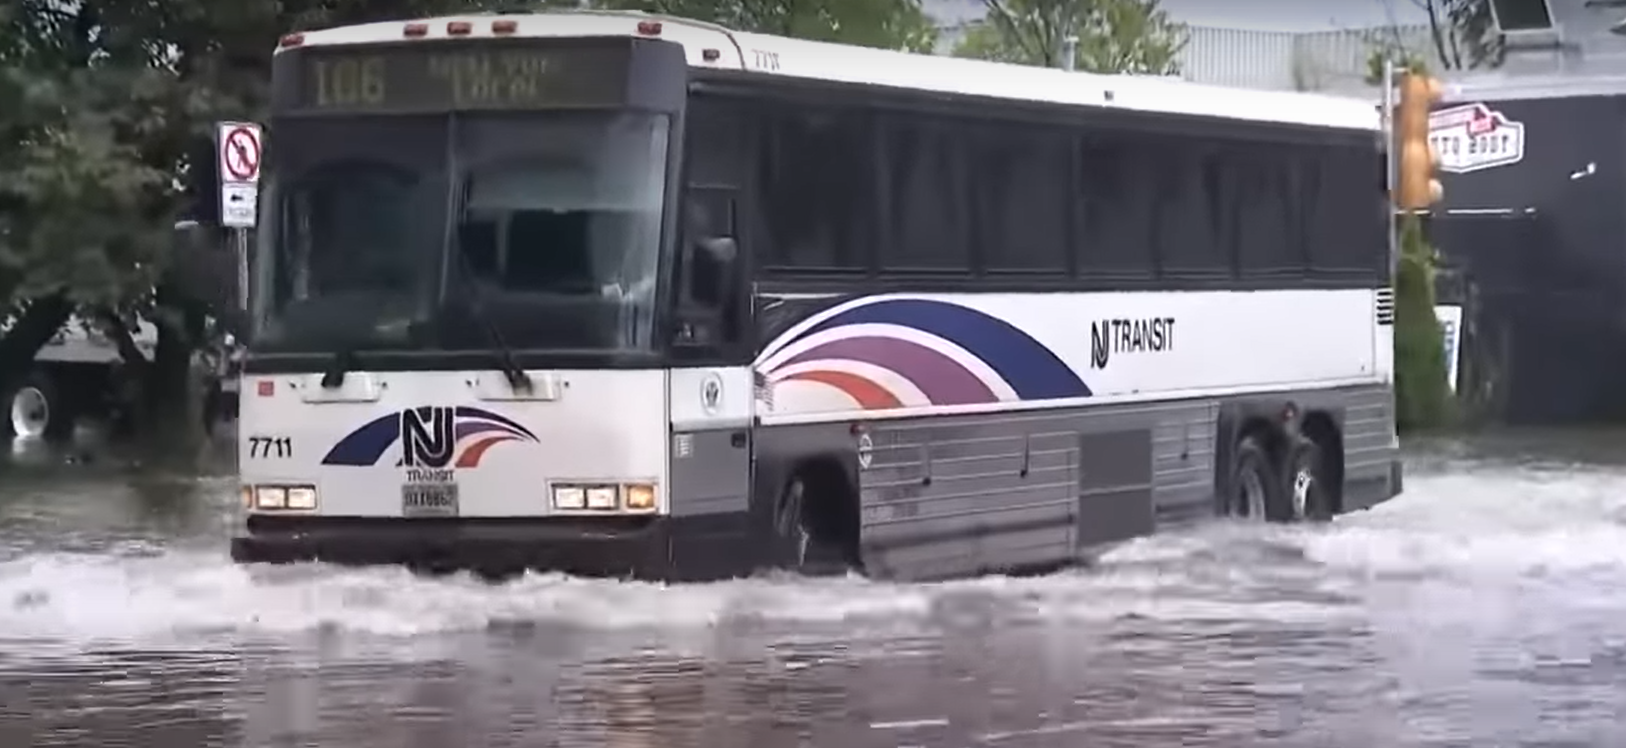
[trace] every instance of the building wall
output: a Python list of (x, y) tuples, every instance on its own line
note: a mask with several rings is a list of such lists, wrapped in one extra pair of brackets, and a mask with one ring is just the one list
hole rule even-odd
[(1372, 95), (1374, 90), (1366, 82), (1370, 52), (1381, 46), (1395, 46), (1430, 57), (1434, 56), (1427, 26), (1307, 32), (1283, 32), (1193, 26), (1181, 60), (1182, 76), (1194, 82), (1259, 89), (1310, 91), (1354, 95)]
[[(1433, 56), (1426, 24), (1341, 30), (1262, 30), (1254, 28), (1230, 28), (1196, 24), (1189, 26), (1190, 40), (1180, 58), (1183, 77), (1197, 82), (1249, 88), (1314, 91), (1366, 96), (1373, 92), (1364, 82), (1369, 51), (1381, 42)], [(969, 29), (981, 22), (985, 14), (984, 0), (925, 0), (926, 10), (937, 22), (940, 32), (938, 54), (950, 54)], [(1179, 21), (1180, 13), (1170, 13)]]

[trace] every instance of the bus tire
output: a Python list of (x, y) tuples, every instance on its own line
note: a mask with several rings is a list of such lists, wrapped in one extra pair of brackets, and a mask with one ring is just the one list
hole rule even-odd
[(1323, 449), (1316, 441), (1301, 436), (1294, 440), (1284, 461), (1282, 484), (1293, 519), (1321, 522), (1329, 521), (1334, 514), (1333, 497), (1330, 492), (1332, 485), (1328, 478), (1328, 468)]
[(1233, 453), (1231, 477), (1226, 505), (1227, 515), (1253, 522), (1269, 521), (1278, 518), (1284, 504), (1283, 485), (1269, 450), (1257, 436), (1248, 433), (1239, 440)]
[(827, 501), (835, 497), (816, 496), (817, 483), (809, 480), (804, 474), (796, 474), (786, 483), (776, 504), (770, 553), (775, 568), (792, 571), (806, 575), (828, 575), (845, 573), (850, 566), (839, 538), (834, 538), (815, 513), (821, 500)]

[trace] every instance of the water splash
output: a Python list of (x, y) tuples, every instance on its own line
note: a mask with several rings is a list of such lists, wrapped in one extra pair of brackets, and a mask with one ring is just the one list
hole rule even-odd
[(1488, 585), (1522, 594), (1533, 584), (1595, 584), (1598, 577), (1626, 583), (1626, 473), (1602, 469), (1554, 471), (1507, 469), (1445, 470), (1412, 478), (1405, 498), (1323, 527), (1260, 528), (1219, 523), (1192, 531), (1142, 539), (1113, 552), (1097, 568), (1032, 579), (989, 578), (929, 585), (899, 585), (855, 579), (805, 580), (777, 577), (682, 587), (534, 575), (499, 587), (463, 577), (425, 579), (397, 569), (341, 569), (314, 565), (273, 568), (234, 567), (219, 549), (153, 551), (137, 554), (40, 553), (0, 562), (0, 638), (72, 642), (195, 640), (201, 637), (279, 637), (316, 632), (405, 636), (537, 623), (593, 630), (693, 630), (748, 621), (812, 624), (901, 621), (920, 626), (941, 625), (944, 611), (981, 599), (998, 615), (1064, 621), (1139, 618), (1193, 620), (1339, 620), (1371, 615), (1373, 605), (1408, 608), (1422, 603), (1397, 597), (1394, 586), (1429, 579), (1436, 590), (1484, 590)]

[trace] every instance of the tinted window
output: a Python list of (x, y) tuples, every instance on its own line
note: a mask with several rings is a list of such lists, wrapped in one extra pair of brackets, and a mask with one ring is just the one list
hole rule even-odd
[(992, 271), (1052, 271), (1065, 274), (1069, 266), (1069, 209), (1071, 182), (1072, 139), (1064, 128), (1018, 123), (987, 123), (968, 128), (971, 173), (970, 186), (974, 249), (982, 267)]
[(707, 97), (697, 97), (691, 101), (686, 114), (685, 128), (686, 154), (684, 178), (688, 184), (702, 186), (739, 186), (740, 178), (745, 172), (741, 167), (752, 135), (750, 129), (752, 109), (743, 102)]
[(859, 109), (773, 103), (765, 103), (761, 111), (757, 188), (764, 232), (757, 247), (765, 267), (810, 270), (854, 270), (868, 267), (877, 201), (873, 175), (873, 144), (870, 115)]
[(1385, 274), (1388, 262), (1387, 221), (1387, 200), (1380, 189), (1382, 161), (1373, 158), (1372, 150), (1346, 146), (1339, 148), (1321, 148), (1314, 152), (1314, 187), (1305, 191), (1315, 198), (1309, 201), (1310, 218), (1306, 235), (1313, 270), (1321, 275)]
[(881, 261), (884, 270), (970, 270), (972, 238), (969, 229), (969, 186), (967, 182), (971, 140), (974, 131), (950, 119), (905, 113), (883, 115), (882, 156), (888, 234)]
[(1154, 267), (1151, 248), (1155, 241), (1154, 216), (1158, 185), (1153, 173), (1144, 166), (1152, 161), (1156, 145), (1143, 137), (1109, 134), (1086, 136), (1081, 144), (1080, 156), (1074, 163), (1078, 235), (1074, 242), (1080, 276), (1087, 280), (1134, 279), (1150, 277)]
[(1296, 191), (1294, 162), (1289, 152), (1278, 144), (1247, 143), (1232, 146), (1231, 167), (1237, 174), (1235, 190), (1240, 272), (1244, 278), (1287, 277), (1302, 274), (1304, 267), (1303, 250), (1296, 235), (1297, 213), (1304, 203)]
[(1218, 240), (1219, 212), (1225, 206), (1219, 202), (1223, 189), (1210, 174), (1223, 169), (1221, 150), (1212, 141), (1172, 135), (1158, 136), (1163, 145), (1148, 150), (1146, 168), (1156, 182), (1154, 225), (1156, 240), (1153, 247), (1161, 275), (1166, 278), (1222, 278), (1232, 274), (1233, 259)]

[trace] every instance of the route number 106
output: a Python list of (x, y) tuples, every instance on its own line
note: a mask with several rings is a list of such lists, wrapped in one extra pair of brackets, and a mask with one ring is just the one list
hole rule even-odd
[(347, 107), (363, 105), (381, 106), (386, 99), (385, 70), (384, 60), (380, 57), (362, 57), (329, 61), (315, 61), (314, 66), (317, 104), (321, 107)]

